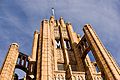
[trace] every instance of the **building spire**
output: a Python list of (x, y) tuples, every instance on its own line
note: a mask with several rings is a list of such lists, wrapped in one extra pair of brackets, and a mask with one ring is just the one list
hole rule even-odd
[(55, 10), (56, 9), (52, 8), (52, 16), (55, 16)]

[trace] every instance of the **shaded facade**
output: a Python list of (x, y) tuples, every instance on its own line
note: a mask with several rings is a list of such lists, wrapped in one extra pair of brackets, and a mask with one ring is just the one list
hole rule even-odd
[[(119, 80), (120, 78), (120, 72), (119, 67), (111, 55), (106, 49), (98, 37), (96, 33), (91, 26), (92, 25), (86, 24), (83, 28), (84, 35), (82, 37), (75, 33), (73, 30), (71, 23), (65, 23), (62, 17), (60, 17), (60, 20), (56, 20), (55, 21), (54, 16), (51, 16), (49, 20), (45, 19), (41, 22), (40, 31), (36, 31), (34, 32), (34, 36), (31, 56), (26, 55), (19, 51), (19, 46), (16, 42), (11, 44), (4, 62), (0, 72), (0, 79), (3, 80), (15, 80), (14, 73), (15, 68), (18, 68), (26, 72), (26, 79), (29, 80)], [(92, 52), (90, 53), (92, 53), (95, 59), (95, 61), (94, 62), (90, 60), (88, 53)]]

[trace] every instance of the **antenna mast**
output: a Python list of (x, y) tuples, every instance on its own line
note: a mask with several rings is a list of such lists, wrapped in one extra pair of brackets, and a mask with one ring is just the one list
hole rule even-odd
[(52, 16), (55, 16), (55, 10), (56, 9), (52, 8)]

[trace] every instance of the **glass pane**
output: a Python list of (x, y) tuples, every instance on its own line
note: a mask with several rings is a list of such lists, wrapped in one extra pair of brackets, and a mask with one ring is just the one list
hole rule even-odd
[(64, 70), (64, 64), (62, 64), (58, 63), (57, 66), (58, 66), (58, 70)]

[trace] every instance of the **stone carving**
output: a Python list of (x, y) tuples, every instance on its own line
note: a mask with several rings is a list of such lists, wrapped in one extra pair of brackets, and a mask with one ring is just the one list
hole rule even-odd
[(57, 62), (64, 63), (64, 59), (62, 50), (60, 49), (56, 49), (57, 53)]
[(54, 27), (54, 36), (59, 38), (60, 36), (59, 32), (59, 28), (58, 27)]

